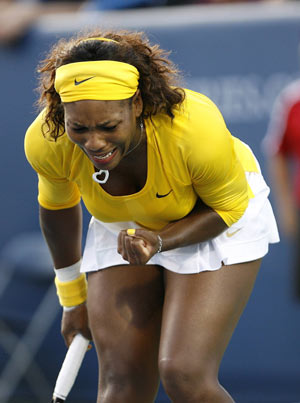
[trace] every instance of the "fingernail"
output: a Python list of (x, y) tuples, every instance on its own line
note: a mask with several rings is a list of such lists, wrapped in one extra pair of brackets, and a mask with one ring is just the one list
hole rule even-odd
[(127, 229), (127, 234), (130, 236), (134, 236), (135, 234), (135, 229)]

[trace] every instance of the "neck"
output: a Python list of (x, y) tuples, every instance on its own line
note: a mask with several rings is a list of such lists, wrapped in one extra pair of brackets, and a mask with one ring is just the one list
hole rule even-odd
[(145, 133), (144, 127), (142, 121), (140, 125), (140, 129), (139, 132), (140, 130), (139, 139), (138, 141), (133, 147), (129, 148), (129, 149), (125, 155), (123, 156), (125, 157), (129, 154), (131, 153), (139, 147), (142, 142), (144, 138), (144, 131)]

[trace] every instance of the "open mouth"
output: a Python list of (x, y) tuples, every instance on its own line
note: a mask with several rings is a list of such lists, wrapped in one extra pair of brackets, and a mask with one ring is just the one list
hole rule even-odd
[(96, 159), (102, 160), (105, 159), (109, 157), (113, 154), (114, 150), (111, 151), (106, 154), (102, 156), (94, 156), (95, 160)]
[(114, 157), (117, 150), (116, 148), (112, 150), (105, 154), (97, 156), (98, 155), (92, 155), (91, 157), (94, 162), (104, 164), (105, 162), (105, 164), (111, 161)]

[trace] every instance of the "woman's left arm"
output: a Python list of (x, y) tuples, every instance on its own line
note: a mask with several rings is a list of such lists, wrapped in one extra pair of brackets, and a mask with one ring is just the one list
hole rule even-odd
[(228, 228), (228, 227), (219, 214), (214, 211), (213, 209), (206, 205), (199, 199), (194, 208), (187, 216), (177, 221), (170, 223), (158, 233), (163, 242), (162, 250), (168, 250), (209, 240), (219, 235)]
[(160, 247), (160, 236), (162, 243), (161, 251), (169, 250), (209, 240), (217, 236), (227, 229), (228, 227), (219, 215), (211, 208), (207, 206), (199, 199), (194, 208), (187, 216), (177, 221), (170, 223), (161, 230), (156, 232), (143, 229), (137, 229), (134, 235), (128, 235), (126, 229), (120, 232), (118, 240), (118, 251), (126, 261), (132, 264), (146, 264), (158, 251)]

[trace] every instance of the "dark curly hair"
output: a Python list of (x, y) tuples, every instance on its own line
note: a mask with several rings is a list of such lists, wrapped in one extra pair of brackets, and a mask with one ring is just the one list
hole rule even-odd
[[(45, 122), (43, 128), (44, 136), (47, 132), (54, 141), (64, 133), (64, 110), (59, 96), (55, 90), (54, 85), (56, 69), (65, 64), (84, 61), (109, 60), (124, 62), (135, 66), (140, 74), (139, 86), (144, 106), (142, 116), (147, 119), (158, 113), (162, 112), (173, 118), (173, 108), (183, 102), (185, 96), (182, 88), (174, 86), (179, 76), (177, 68), (168, 58), (170, 52), (163, 51), (158, 45), (150, 45), (149, 40), (143, 32), (116, 31), (104, 32), (97, 30), (84, 35), (79, 35), (70, 39), (62, 39), (52, 48), (49, 54), (39, 65), (38, 71), (41, 75), (38, 89), (40, 96), (38, 102), (40, 108), (46, 108)], [(109, 41), (89, 41), (85, 39), (103, 37), (115, 40), (119, 44)]]

